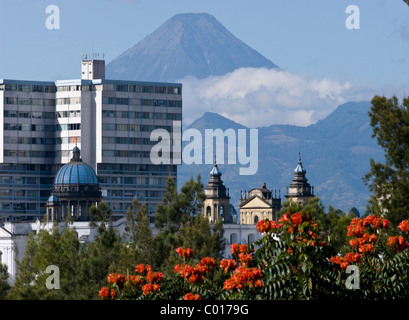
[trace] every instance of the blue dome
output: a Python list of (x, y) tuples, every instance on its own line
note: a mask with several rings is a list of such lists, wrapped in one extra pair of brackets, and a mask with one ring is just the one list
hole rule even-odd
[(88, 165), (83, 163), (74, 163), (70, 162), (62, 167), (58, 172), (55, 178), (54, 182), (55, 186), (57, 184), (61, 185), (62, 184), (97, 184), (97, 177), (94, 170)]
[(221, 177), (222, 173), (219, 169), (216, 163), (216, 162), (215, 160), (214, 165), (210, 173), (210, 176), (213, 177)]
[(294, 173), (296, 173), (305, 174), (306, 172), (305, 168), (303, 168), (301, 160), (301, 157), (299, 153), (299, 160), (297, 166), (294, 171)]
[(59, 199), (54, 195), (50, 195), (50, 196), (47, 201), (47, 202), (52, 203), (58, 203), (59, 201)]
[(82, 162), (82, 160), (80, 157), (80, 151), (78, 147), (73, 148), (73, 157), (70, 162), (64, 165), (57, 173), (54, 181), (54, 185), (97, 185), (98, 183), (97, 177), (95, 171), (87, 164)]

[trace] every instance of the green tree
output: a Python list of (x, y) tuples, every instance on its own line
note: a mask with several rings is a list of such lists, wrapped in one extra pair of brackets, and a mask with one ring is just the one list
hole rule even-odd
[[(8, 295), (8, 299), (28, 299), (32, 300), (41, 299), (75, 299), (79, 298), (82, 291), (82, 279), (79, 277), (78, 270), (80, 270), (80, 257), (79, 242), (75, 230), (67, 227), (60, 231), (55, 225), (52, 230), (40, 230), (37, 235), (30, 233), (23, 259), (18, 265), (18, 272), (15, 283)], [(52, 269), (48, 269), (51, 265)]]
[(6, 298), (7, 294), (10, 289), (10, 286), (8, 282), (8, 270), (7, 265), (3, 264), (0, 263), (0, 300), (4, 300)]
[(125, 230), (124, 235), (125, 245), (123, 249), (123, 253), (121, 255), (121, 259), (126, 261), (123, 262), (125, 270), (129, 270), (135, 267), (135, 265), (140, 263), (149, 264), (155, 268), (158, 266), (158, 255), (155, 246), (156, 242), (151, 228), (150, 227), (149, 218), (146, 204), (142, 204), (140, 207), (136, 198), (132, 202), (132, 208), (128, 209), (126, 215)]
[(378, 162), (371, 158), (370, 161), (370, 169), (369, 173), (365, 175), (364, 180), (373, 194), (371, 201), (369, 203), (369, 213), (378, 214), (386, 214), (386, 217), (391, 221), (392, 225), (396, 227), (398, 222), (409, 217), (409, 172), (409, 99), (404, 97), (402, 105), (399, 104), (397, 97), (387, 98), (383, 96), (376, 96), (371, 101), (372, 105), (369, 114), (370, 120), (370, 124), (373, 128), (373, 138), (377, 138), (378, 144), (383, 148), (385, 157), (384, 163)]
[(123, 252), (123, 246), (122, 239), (117, 230), (112, 226), (111, 215), (112, 211), (105, 202), (101, 202), (96, 206), (90, 207), (90, 216), (94, 218), (90, 225), (97, 227), (97, 233), (94, 240), (83, 246), (82, 251), (81, 276), (84, 282), (82, 296), (86, 299), (96, 298), (96, 293), (106, 278), (106, 274), (114, 270), (118, 270), (121, 252)]
[(170, 177), (167, 182), (167, 191), (164, 196), (163, 201), (158, 207), (155, 222), (158, 232), (155, 238), (155, 247), (161, 254), (160, 260), (162, 261), (166, 274), (173, 274), (172, 269), (176, 258), (175, 253), (176, 248), (182, 246), (190, 246), (197, 253), (197, 257), (205, 255), (209, 255), (219, 257), (224, 249), (223, 229), (221, 221), (211, 226), (208, 220), (201, 216), (203, 202), (205, 199), (204, 188), (199, 174), (196, 181), (192, 178), (182, 186), (180, 193), (177, 192), (175, 181)]

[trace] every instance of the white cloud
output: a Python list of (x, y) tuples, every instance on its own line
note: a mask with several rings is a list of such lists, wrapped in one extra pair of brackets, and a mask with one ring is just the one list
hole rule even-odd
[(304, 126), (315, 122), (325, 117), (339, 105), (345, 102), (353, 100), (370, 99), (370, 96), (363, 97), (349, 82), (341, 83), (327, 78), (319, 80), (305, 78), (282, 70), (259, 68), (241, 68), (222, 76), (215, 76), (200, 80), (193, 77), (189, 77), (182, 80), (183, 86), (183, 111), (185, 124), (189, 124), (196, 119), (202, 116), (204, 112), (209, 111), (218, 113), (232, 120), (252, 128), (277, 124), (291, 124)]

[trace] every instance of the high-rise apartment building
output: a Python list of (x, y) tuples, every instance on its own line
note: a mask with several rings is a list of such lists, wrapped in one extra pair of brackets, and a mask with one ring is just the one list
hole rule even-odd
[(150, 139), (152, 131), (156, 129), (165, 129), (172, 135), (174, 121), (182, 121), (182, 85), (177, 83), (169, 83), (109, 80), (105, 78), (105, 62), (101, 60), (82, 60), (81, 79), (50, 82), (44, 81), (28, 81), (0, 79), (0, 216), (8, 216), (12, 219), (41, 217), (45, 212), (46, 201), (50, 195), (56, 172), (71, 159), (73, 147), (78, 146), (81, 150), (81, 158), (96, 171), (104, 200), (111, 206), (114, 216), (122, 216), (135, 198), (147, 204), (149, 212), (153, 214), (163, 195), (168, 177), (176, 178), (177, 164), (153, 164), (150, 158), (150, 151), (157, 142)]

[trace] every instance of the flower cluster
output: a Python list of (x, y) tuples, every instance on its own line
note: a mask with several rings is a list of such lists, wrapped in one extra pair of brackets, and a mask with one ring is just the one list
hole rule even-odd
[(398, 228), (403, 232), (408, 232), (409, 230), (409, 220), (404, 220), (399, 224)]
[[(224, 281), (223, 290), (232, 290), (234, 289), (241, 290), (246, 286), (252, 288), (257, 288), (262, 286), (262, 282), (261, 280), (263, 276), (261, 269), (249, 267), (253, 262), (253, 257), (252, 252), (255, 251), (245, 244), (239, 244), (235, 243), (231, 245), (231, 252), (236, 259), (225, 259), (221, 260), (220, 264), (220, 268), (226, 273), (230, 271), (234, 271), (229, 279)], [(240, 266), (237, 264), (240, 263)]]
[(231, 252), (234, 257), (239, 261), (240, 261), (242, 266), (247, 266), (253, 261), (253, 257), (252, 253), (254, 252), (254, 249), (250, 249), (246, 244), (239, 244), (235, 243), (231, 245)]
[(187, 293), (184, 297), (183, 299), (186, 300), (201, 300), (201, 298), (199, 294)]
[(237, 264), (236, 260), (232, 259), (224, 259), (220, 261), (220, 268), (223, 269), (224, 269), (224, 273), (229, 273), (227, 272), (232, 271), (236, 269), (237, 268)]
[(223, 288), (225, 290), (234, 290), (232, 289), (242, 290), (245, 286), (258, 288), (262, 286), (262, 280), (263, 274), (261, 270), (257, 268), (250, 268), (243, 266), (237, 268), (229, 279), (225, 280)]
[(246, 244), (241, 244), (233, 243), (230, 248), (232, 255), (237, 255), (241, 253), (245, 253), (254, 252), (254, 249), (250, 250)]
[(373, 232), (376, 230), (384, 228), (388, 228), (389, 224), (389, 221), (380, 217), (372, 215), (370, 215), (364, 218), (356, 218), (352, 219), (351, 223), (347, 228), (347, 236), (352, 237), (360, 238), (364, 236), (364, 234), (368, 232), (368, 229)]
[[(400, 252), (408, 248), (409, 248), (409, 242), (401, 235), (399, 236), (391, 236), (388, 240), (388, 245), (392, 247), (393, 247), (396, 252)], [(406, 235), (404, 236), (408, 236), (409, 232), (409, 220), (404, 220), (399, 224), (398, 229), (399, 229)]]
[(354, 249), (354, 252), (348, 252), (344, 257), (338, 256), (330, 258), (330, 261), (341, 266), (341, 268), (345, 270), (350, 263), (360, 263), (362, 256), (367, 253), (373, 253), (375, 250), (375, 246), (378, 239), (376, 234), (379, 230), (389, 228), (389, 221), (378, 216), (370, 215), (364, 218), (353, 218), (347, 229), (347, 236), (352, 238), (349, 241), (350, 246)]
[(405, 240), (403, 236), (391, 236), (388, 240), (388, 245), (394, 248), (396, 252), (400, 252), (404, 250), (409, 247), (409, 243)]
[(129, 283), (143, 285), (141, 288), (144, 295), (148, 295), (149, 293), (158, 291), (160, 287), (159, 283), (163, 280), (164, 276), (162, 272), (153, 272), (151, 265), (147, 264), (138, 264), (135, 268), (135, 272), (140, 274), (128, 279)]
[(372, 215), (370, 215), (364, 218), (356, 218), (352, 219), (351, 223), (347, 228), (347, 236), (352, 237), (349, 243), (352, 247), (357, 249), (362, 254), (369, 252), (370, 253), (374, 252), (374, 245), (377, 240), (376, 232), (381, 229), (389, 228), (389, 221), (380, 217)]
[(341, 268), (345, 270), (349, 265), (351, 262), (356, 263), (360, 263), (362, 255), (361, 254), (349, 252), (343, 257), (339, 256), (331, 257), (330, 260), (333, 263), (340, 265)]
[(119, 273), (112, 273), (110, 274), (109, 274), (107, 279), (108, 281), (108, 283), (117, 284), (115, 285), (121, 286), (126, 280), (125, 276)]
[(154, 292), (158, 291), (160, 287), (159, 283), (165, 278), (162, 272), (153, 272), (151, 265), (147, 264), (138, 264), (135, 268), (136, 275), (130, 275), (126, 277), (119, 273), (113, 273), (109, 274), (106, 281), (110, 284), (111, 288), (105, 287), (101, 288), (99, 292), (99, 296), (104, 300), (109, 299), (114, 299), (121, 290), (125, 288), (130, 288), (133, 290), (141, 290), (144, 295), (148, 295), (150, 292)]
[(189, 258), (193, 256), (193, 250), (189, 248), (186, 248), (186, 249), (182, 247), (180, 247), (176, 249), (176, 253), (178, 253), (178, 255), (182, 257), (186, 257)]
[(105, 285), (104, 288), (103, 286), (99, 292), (99, 296), (103, 299), (106, 300), (111, 299), (111, 300), (115, 298), (116, 297), (116, 293), (114, 289), (108, 289)]
[[(178, 264), (174, 267), (175, 273), (179, 273), (181, 277), (187, 279), (191, 283), (204, 283), (206, 274), (212, 270), (212, 268), (216, 266), (216, 260), (211, 257), (204, 257), (199, 263), (192, 267), (191, 265), (187, 264), (182, 265)], [(189, 256), (193, 256), (193, 250), (188, 248), (186, 249), (178, 248), (179, 252), (179, 255), (185, 257), (184, 252), (189, 252)]]
[(291, 235), (295, 240), (297, 244), (302, 243), (308, 246), (325, 246), (328, 244), (318, 237), (318, 224), (311, 220), (310, 216), (307, 214), (303, 214), (299, 212), (293, 214), (285, 213), (279, 220), (281, 228), (286, 231), (286, 233)]
[(256, 225), (257, 230), (261, 233), (261, 234), (270, 232), (270, 231), (274, 232), (278, 232), (282, 226), (281, 224), (277, 224), (274, 220), (270, 220), (266, 218), (266, 219), (258, 221), (258, 222)]

